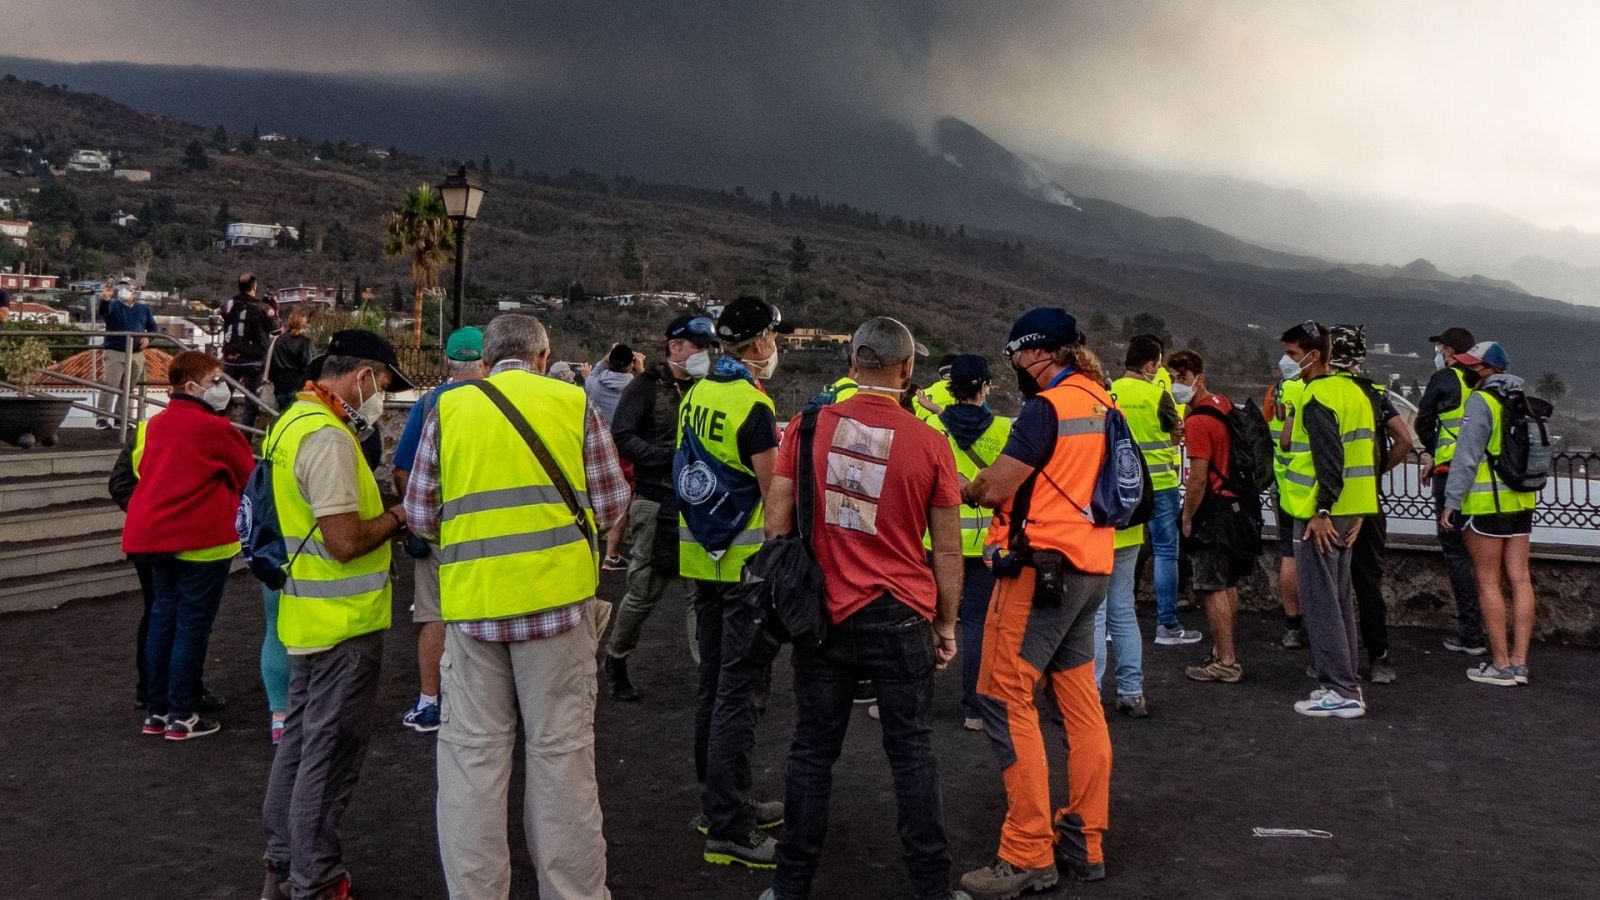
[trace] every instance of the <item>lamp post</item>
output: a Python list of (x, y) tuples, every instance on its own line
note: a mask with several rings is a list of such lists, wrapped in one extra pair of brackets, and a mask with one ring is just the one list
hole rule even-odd
[(452, 331), (462, 326), (462, 310), (464, 286), (464, 267), (466, 247), (466, 230), (468, 223), (475, 219), (486, 190), (481, 184), (470, 179), (464, 164), (456, 173), (449, 175), (439, 187), (448, 218), (455, 222), (455, 277), (452, 322)]

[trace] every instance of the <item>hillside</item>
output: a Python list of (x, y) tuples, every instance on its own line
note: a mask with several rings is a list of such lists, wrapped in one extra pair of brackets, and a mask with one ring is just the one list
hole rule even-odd
[[(1427, 377), (1426, 335), (1459, 321), (1505, 341), (1521, 371), (1553, 370), (1576, 382), (1573, 363), (1600, 339), (1600, 314), (1491, 285), (1220, 262), (1206, 255), (1045, 241), (1021, 230), (979, 231), (956, 214), (924, 221), (791, 194), (761, 197), (575, 172), (559, 175), (502, 170), (491, 165), (485, 177), (491, 191), (470, 237), (469, 319), (485, 319), (492, 297), (563, 291), (576, 280), (591, 294), (641, 289), (689, 290), (724, 299), (745, 291), (766, 292), (798, 324), (844, 331), (872, 313), (899, 315), (938, 353), (960, 349), (997, 355), (1012, 317), (1032, 304), (1064, 304), (1097, 327), (1096, 345), (1115, 364), (1122, 323), (1143, 312), (1160, 318), (1179, 344), (1202, 344), (1219, 366), (1219, 386), (1258, 386), (1271, 376), (1278, 330), (1307, 318), (1368, 322), (1370, 339), (1420, 356), (1373, 359), (1379, 375), (1394, 371), (1408, 381)], [(0, 198), (20, 198), (36, 224), (35, 260), (64, 277), (93, 277), (131, 269), (133, 246), (145, 240), (154, 248), (151, 286), (186, 286), (189, 296), (216, 302), (228, 295), (239, 270), (253, 270), (271, 287), (310, 283), (372, 286), (382, 302), (410, 290), (406, 264), (381, 256), (383, 216), (410, 185), (438, 181), (454, 164), (332, 140), (265, 142), (140, 113), (98, 97), (16, 80), (0, 80)], [(551, 316), (560, 354), (594, 358), (616, 339), (650, 345), (665, 313), (583, 303)], [(30, 160), (63, 160), (78, 146), (119, 153), (125, 166), (152, 170), (153, 181), (135, 184), (93, 174), (41, 179)], [(305, 249), (213, 250), (220, 224), (230, 219), (303, 226)], [(831, 354), (794, 354), (779, 382), (780, 394), (799, 397), (839, 365)], [(631, 238), (638, 248), (643, 276), (625, 280), (617, 263), (622, 245)], [(811, 258), (806, 272), (789, 271), (790, 243), (802, 237)], [(207, 168), (193, 171), (183, 164), (186, 146), (204, 144)], [(143, 221), (129, 230), (109, 224), (115, 211), (136, 212)], [(1058, 215), (1071, 208), (1041, 199), (1021, 198)], [(1100, 202), (1072, 195), (1079, 207)], [(1158, 220), (1182, 231), (1182, 220)]]

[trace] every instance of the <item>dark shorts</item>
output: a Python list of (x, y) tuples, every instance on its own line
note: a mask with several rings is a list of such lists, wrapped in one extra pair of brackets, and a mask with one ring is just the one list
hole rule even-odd
[(1508, 512), (1472, 515), (1468, 520), (1468, 527), (1474, 532), (1485, 537), (1506, 538), (1531, 535), (1533, 520), (1533, 510), (1525, 510), (1517, 512)]
[[(1223, 591), (1237, 586), (1240, 581), (1248, 575), (1253, 567), (1251, 563), (1242, 561), (1215, 544), (1195, 544), (1189, 555), (1193, 566), (1192, 585), (1195, 592), (1206, 593)], [(1291, 535), (1293, 529), (1286, 529)]]
[(1277, 544), (1281, 559), (1294, 559), (1293, 518), (1279, 505), (1276, 516)]

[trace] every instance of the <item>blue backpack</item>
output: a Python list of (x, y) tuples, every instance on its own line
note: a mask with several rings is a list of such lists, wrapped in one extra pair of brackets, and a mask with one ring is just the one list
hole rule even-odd
[[(262, 457), (255, 466), (244, 489), (235, 521), (235, 527), (241, 546), (243, 556), (251, 573), (269, 589), (277, 591), (282, 589), (287, 580), (289, 566), (312, 536), (306, 536), (292, 556), (288, 551), (276, 509), (272, 456), (279, 442), (275, 439), (271, 447), (265, 448)], [(274, 431), (280, 438), (286, 426), (292, 422), (281, 419)]]
[(759, 483), (755, 477), (728, 466), (708, 451), (691, 428), (684, 425), (683, 439), (674, 456), (673, 478), (680, 509), (687, 527), (701, 546), (715, 559), (719, 558), (745, 529), (761, 499)]
[(1097, 477), (1090, 505), (1091, 515), (1095, 524), (1121, 529), (1148, 522), (1153, 511), (1153, 487), (1148, 469), (1124, 415), (1116, 408), (1107, 409), (1105, 420), (1106, 456)]

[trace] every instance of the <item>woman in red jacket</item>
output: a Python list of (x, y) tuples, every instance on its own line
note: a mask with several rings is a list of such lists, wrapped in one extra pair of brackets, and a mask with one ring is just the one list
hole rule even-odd
[(221, 724), (199, 717), (197, 710), (202, 670), (211, 629), (239, 543), (233, 526), (241, 495), (255, 462), (248, 442), (223, 414), (232, 396), (217, 359), (198, 352), (184, 352), (173, 359), (170, 366), (171, 402), (167, 409), (147, 422), (138, 456), (139, 479), (128, 506), (122, 544), (124, 552), (147, 561), (152, 569), (154, 597), (144, 649), (148, 677), (147, 712), (142, 732), (180, 741), (217, 732)]

